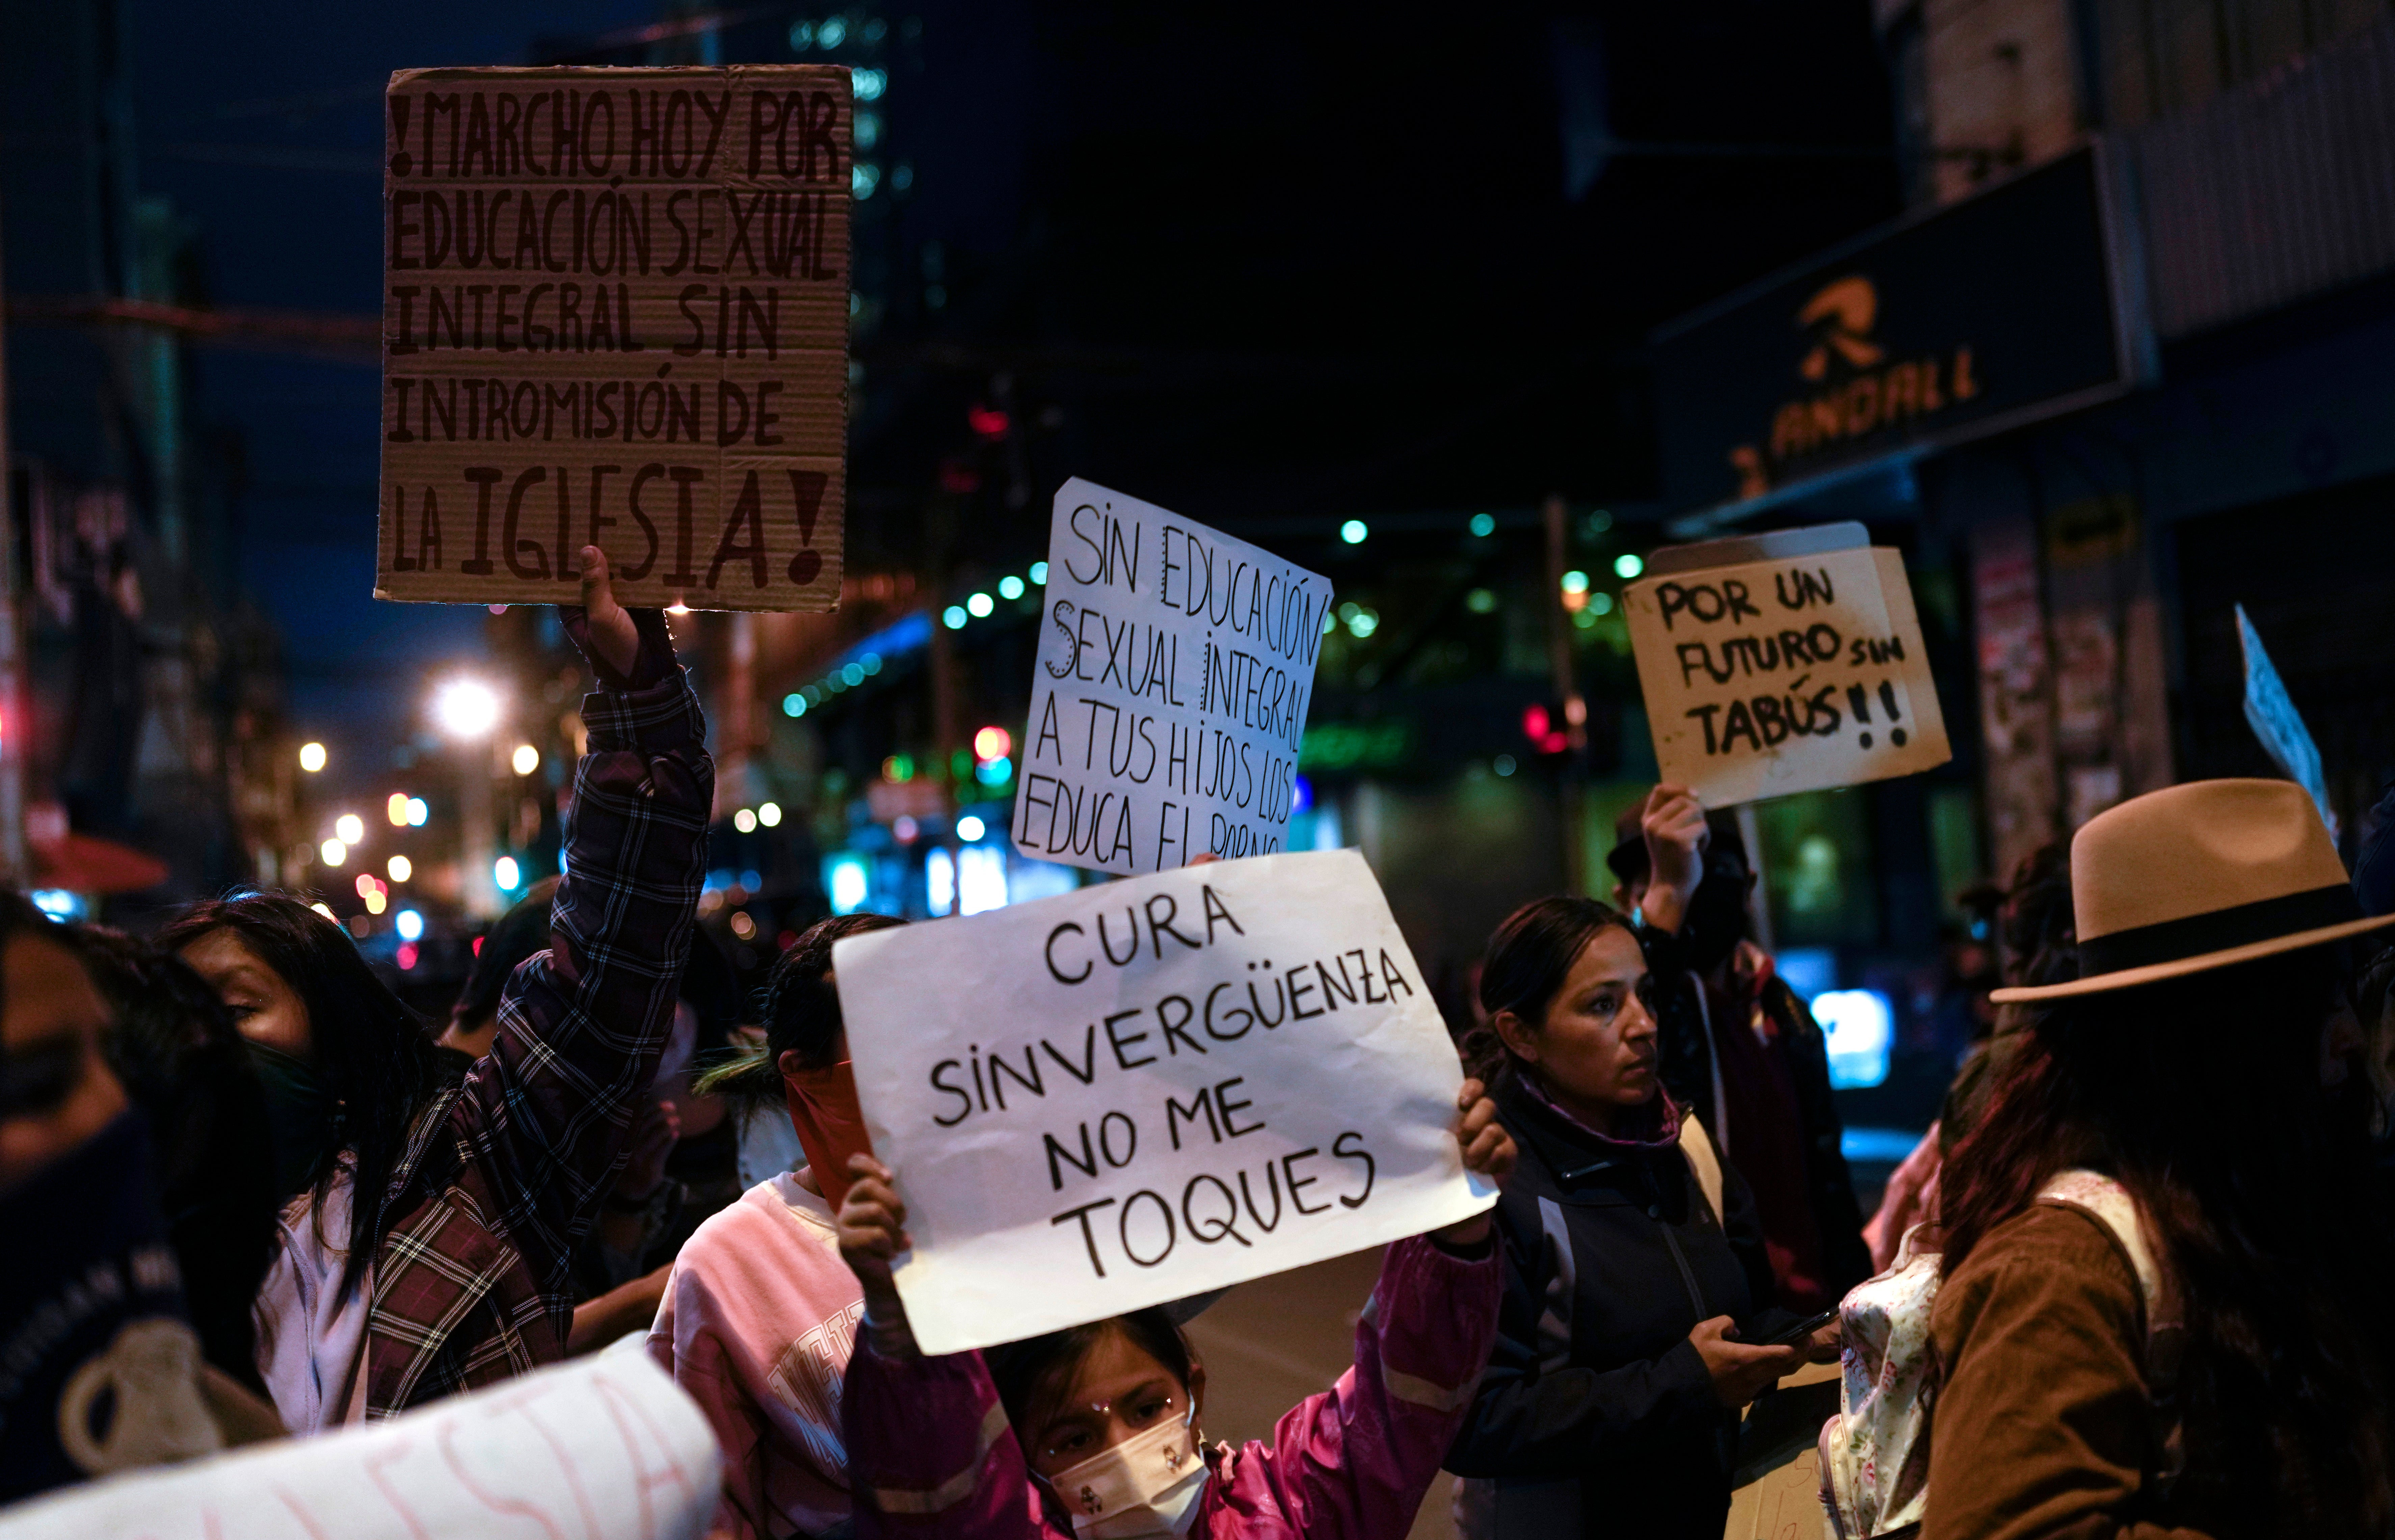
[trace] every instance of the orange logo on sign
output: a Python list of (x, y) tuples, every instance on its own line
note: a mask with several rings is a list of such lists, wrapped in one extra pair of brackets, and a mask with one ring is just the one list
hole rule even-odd
[(1960, 343), (1943, 356), (1935, 353), (1888, 364), (1888, 351), (1874, 336), (1880, 307), (1875, 283), (1864, 274), (1849, 274), (1825, 285), (1798, 308), (1794, 324), (1810, 341), (1795, 367), (1799, 378), (1816, 388), (1780, 405), (1773, 414), (1766, 447), (1751, 444), (1735, 446), (1727, 457), (1740, 476), (1740, 498), (1760, 497), (1796, 462), (1820, 451), (1938, 413), (1979, 394), (1971, 346)]

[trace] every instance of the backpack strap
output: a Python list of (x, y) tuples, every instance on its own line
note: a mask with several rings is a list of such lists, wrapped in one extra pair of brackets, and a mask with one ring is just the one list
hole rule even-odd
[(1681, 1118), (1679, 1146), (1718, 1225), (1723, 1224), (1724, 1179), (1720, 1160), (1701, 1122), (1690, 1112), (1684, 1112)]
[(2145, 1229), (2135, 1199), (2120, 1182), (2100, 1173), (2082, 1168), (2059, 1172), (2040, 1189), (2036, 1202), (2077, 1210), (2096, 1221), (2134, 1270), (2142, 1297), (2144, 1322), (2143, 1363), (2161, 1461), (2152, 1477), (2165, 1493), (2183, 1469), (2179, 1409), (2177, 1401), (2184, 1325), (2176, 1281)]

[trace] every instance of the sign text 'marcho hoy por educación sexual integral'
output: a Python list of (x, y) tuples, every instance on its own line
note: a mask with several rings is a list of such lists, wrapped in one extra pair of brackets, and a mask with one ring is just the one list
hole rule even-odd
[(582, 545), (603, 549), (624, 603), (778, 611), (835, 609), (842, 567), (852, 106), (849, 72), (833, 65), (727, 68), (417, 70), (394, 74), (387, 93), (385, 355), (377, 597), (424, 602), (552, 602), (576, 593)]

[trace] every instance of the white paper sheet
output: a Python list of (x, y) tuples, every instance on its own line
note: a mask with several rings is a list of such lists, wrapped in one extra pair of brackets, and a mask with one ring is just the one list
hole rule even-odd
[(869, 933), (837, 944), (835, 968), (861, 1102), (875, 1150), (897, 1172), (914, 1247), (894, 1272), (918, 1343), (929, 1353), (987, 1346), (1229, 1285), (1458, 1221), (1491, 1206), (1494, 1188), (1464, 1174), (1452, 1133), (1462, 1071), (1423, 979), (1362, 856), (1343, 851), (1282, 855), (1167, 871), (966, 918)]
[(391, 1420), (110, 1479), (0, 1511), (0, 1540), (89, 1540), (106, 1535), (157, 1540), (699, 1540), (719, 1502), (719, 1458), (714, 1440), (699, 1408), (643, 1354), (610, 1355), (560, 1365), (486, 1390), (449, 1399)]
[(1091, 870), (1124, 874), (1171, 869), (1202, 853), (1242, 857), (1283, 849), (1316, 659), (1332, 597), (1330, 581), (1247, 543), (1127, 496), (1075, 478), (1055, 496), (1041, 625), (1012, 836), (1022, 853)]

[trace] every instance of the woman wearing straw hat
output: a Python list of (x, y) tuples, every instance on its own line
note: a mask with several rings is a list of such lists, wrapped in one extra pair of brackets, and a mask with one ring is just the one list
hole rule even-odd
[(1995, 1001), (2033, 1002), (2031, 1024), (1979, 1123), (1953, 1153), (1941, 1197), (1943, 1274), (1930, 1324), (1940, 1377), (1924, 1539), (2044, 1535), (2385, 1535), (2390, 1533), (2388, 1246), (2368, 1178), (2365, 1114), (2342, 1061), (2355, 1038), (2343, 999), (2345, 940), (2395, 918), (2363, 919), (2327, 832), (2305, 792), (2286, 781), (2216, 780), (2174, 787), (2119, 805), (2081, 829), (2071, 849), (2081, 976), (2069, 982), (1996, 991)]

